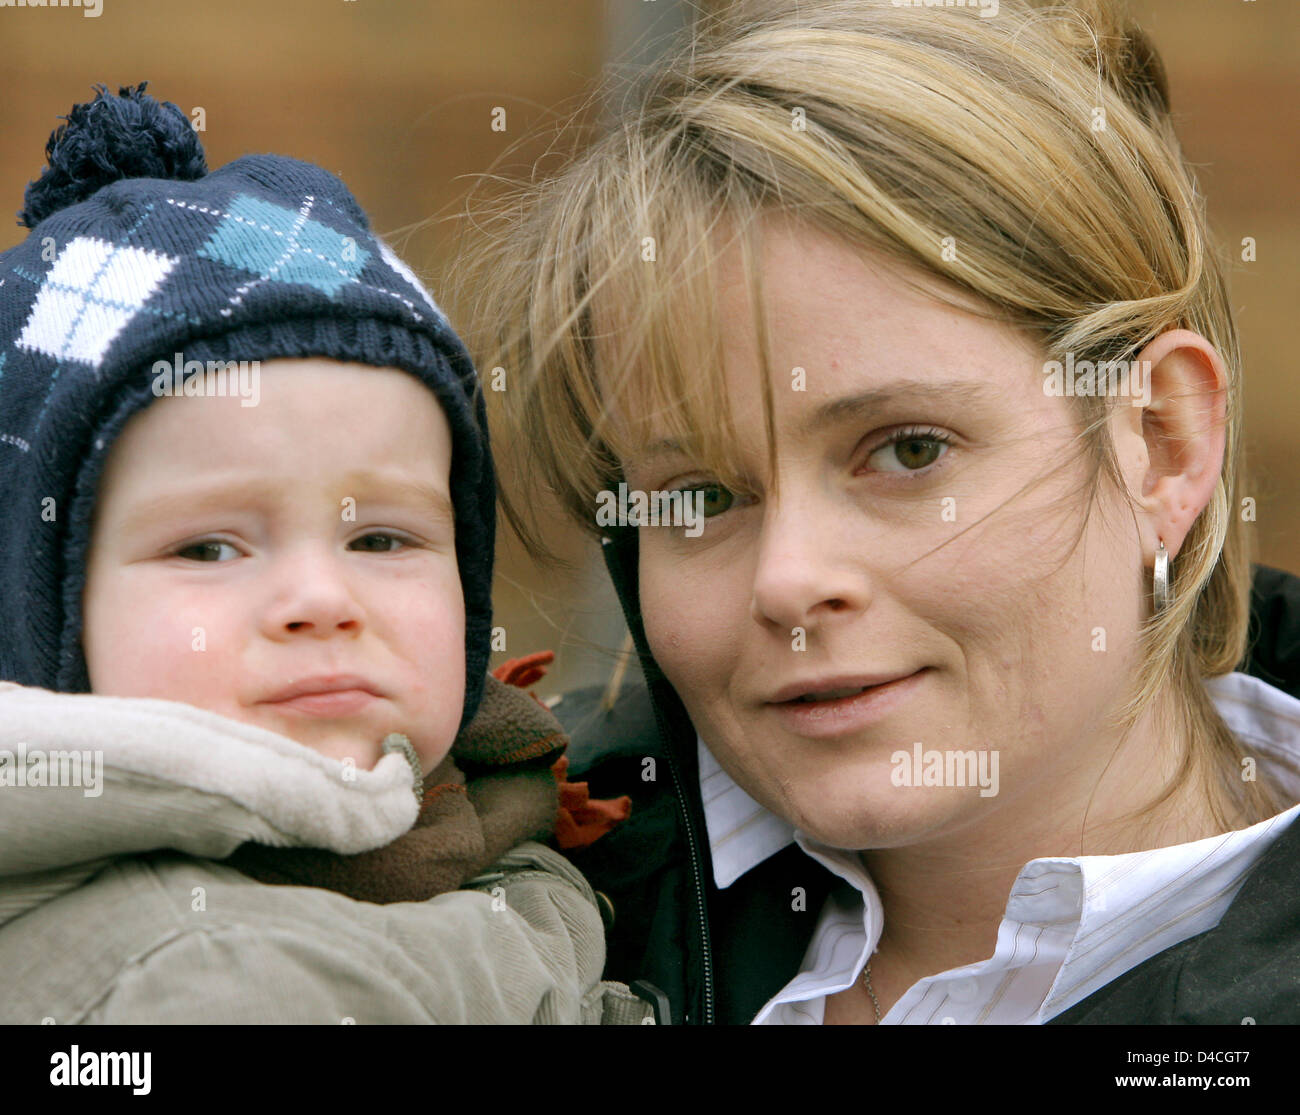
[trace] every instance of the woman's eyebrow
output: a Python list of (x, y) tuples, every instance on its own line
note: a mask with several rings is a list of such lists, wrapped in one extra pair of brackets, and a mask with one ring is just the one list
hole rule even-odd
[(962, 406), (977, 404), (994, 395), (994, 390), (984, 384), (967, 380), (936, 382), (932, 380), (892, 382), (888, 387), (841, 397), (822, 404), (799, 424), (798, 433), (805, 437), (821, 426), (851, 418), (863, 418), (889, 405), (896, 403), (927, 405), (942, 404)]
[[(822, 404), (808, 417), (802, 421), (797, 432), (806, 437), (820, 427), (852, 418), (860, 419), (895, 402), (923, 405), (942, 404), (965, 406), (975, 405), (995, 396), (995, 390), (981, 383), (967, 380), (950, 381), (912, 380), (892, 383), (889, 387), (844, 396)], [(656, 458), (673, 455), (688, 455), (681, 442), (675, 438), (664, 438), (651, 443), (625, 464), (629, 467), (643, 467)]]

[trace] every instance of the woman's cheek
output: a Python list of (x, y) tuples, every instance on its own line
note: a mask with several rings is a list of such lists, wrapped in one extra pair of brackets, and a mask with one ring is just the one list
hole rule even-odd
[(725, 652), (730, 637), (721, 588), (716, 582), (710, 586), (697, 586), (677, 568), (670, 568), (653, 560), (640, 566), (640, 602), (647, 639), (652, 655), (683, 700), (690, 703), (693, 696), (708, 691), (719, 666), (733, 658)]
[(653, 657), (674, 685), (678, 669), (677, 657), (681, 644), (681, 638), (677, 610), (681, 605), (667, 589), (666, 579), (662, 564), (646, 552), (646, 547), (642, 546), (639, 563), (639, 582), (638, 591), (646, 637)]

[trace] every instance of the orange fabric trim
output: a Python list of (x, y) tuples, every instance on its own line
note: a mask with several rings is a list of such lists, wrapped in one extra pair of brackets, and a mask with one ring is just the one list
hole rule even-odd
[(545, 676), (547, 666), (554, 661), (555, 655), (553, 651), (544, 650), (515, 659), (508, 660), (492, 672), (494, 677), (507, 684), (526, 689)]
[(614, 799), (590, 799), (587, 782), (567, 782), (568, 756), (562, 756), (551, 768), (560, 784), (560, 804), (556, 828), (556, 840), (561, 849), (586, 847), (629, 818), (631, 810), (631, 797), (626, 795)]
[[(556, 824), (556, 841), (561, 850), (586, 847), (629, 818), (631, 811), (631, 798), (627, 794), (615, 799), (590, 799), (587, 782), (567, 782), (568, 756), (561, 756), (551, 767), (559, 785), (560, 801)], [(547, 667), (555, 660), (554, 651), (544, 650), (505, 662), (491, 673), (500, 681), (521, 688), (528, 688), (545, 676)], [(545, 752), (534, 750), (535, 744), (525, 750), (537, 755)], [(529, 694), (540, 704), (545, 705), (534, 693)], [(548, 737), (541, 743), (548, 743), (554, 737)]]
[(448, 790), (462, 793), (467, 793), (467, 788), (462, 785), (451, 783), (444, 783), (426, 789), (424, 793), (423, 801), (427, 803), (433, 800), (443, 792)]
[(556, 732), (533, 742), (498, 760), (502, 764), (514, 763), (546, 754), (567, 741), (562, 733)]

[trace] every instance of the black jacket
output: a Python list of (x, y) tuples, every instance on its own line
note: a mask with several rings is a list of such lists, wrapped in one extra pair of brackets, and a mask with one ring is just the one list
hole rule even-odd
[[(679, 698), (650, 657), (637, 601), (636, 532), (617, 530), (603, 552), (644, 669), (637, 676), (633, 667), (612, 711), (602, 711), (600, 686), (567, 693), (553, 711), (572, 736), (570, 778), (588, 780), (594, 797), (632, 796), (631, 820), (570, 858), (614, 905), (605, 977), (630, 982), (644, 980), (665, 992), (671, 1005), (671, 1023), (746, 1024), (798, 971), (826, 897), (834, 887), (848, 886), (792, 844), (722, 890), (715, 887), (699, 788), (696, 733)], [(1257, 863), (1218, 926), (1152, 957), (1053, 1019), (1052, 1023), (1239, 1023), (1247, 1015), (1261, 1022), (1300, 1022), (1300, 825), (1292, 825)], [(1300, 698), (1300, 577), (1256, 566), (1252, 600), (1251, 651), (1240, 668)], [(796, 886), (807, 894), (802, 911), (790, 899)]]

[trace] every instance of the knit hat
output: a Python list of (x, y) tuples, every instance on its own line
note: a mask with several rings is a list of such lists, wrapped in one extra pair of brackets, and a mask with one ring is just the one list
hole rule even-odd
[(482, 398), (469, 354), (437, 305), (409, 268), (371, 231), (367, 216), (340, 180), (319, 167), (287, 157), (250, 154), (208, 174), (200, 141), (180, 108), (145, 95), (144, 83), (113, 96), (101, 85), (93, 102), (76, 106), (47, 143), (48, 168), (27, 190), (19, 222), (32, 230), (24, 242), (0, 255), (0, 489), (6, 501), (0, 524), (0, 679), (66, 692), (88, 692), (90, 680), (81, 647), (81, 613), (94, 499), (106, 455), (127, 421), (154, 399), (154, 361), (242, 361), (319, 357), (406, 370), (427, 386), (440, 401), (452, 433), (451, 495), (455, 511), (455, 545), (464, 597), (466, 690), (460, 728), (472, 720), (482, 694), (489, 654), (496, 494)]

